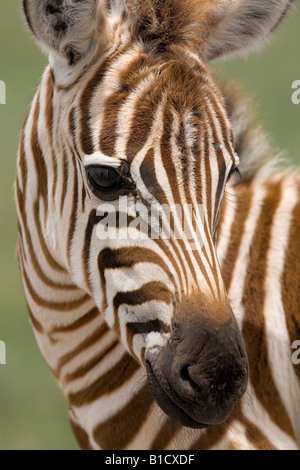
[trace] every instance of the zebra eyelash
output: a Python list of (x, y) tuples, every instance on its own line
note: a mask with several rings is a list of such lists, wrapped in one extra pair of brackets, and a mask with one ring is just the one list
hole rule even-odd
[(236, 167), (233, 173), (234, 174), (238, 176), (239, 180), (243, 179), (242, 178), (242, 175), (240, 169), (237, 167)]
[(242, 179), (242, 175), (240, 169), (239, 170), (238, 166), (233, 166), (229, 173), (227, 180), (227, 183), (231, 180), (233, 176), (235, 176), (240, 180)]

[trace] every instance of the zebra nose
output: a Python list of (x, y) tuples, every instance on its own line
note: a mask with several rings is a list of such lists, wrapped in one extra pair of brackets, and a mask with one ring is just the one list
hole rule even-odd
[(189, 408), (197, 407), (206, 409), (201, 419), (205, 423), (210, 425), (219, 423), (225, 420), (233, 409), (235, 403), (244, 393), (247, 385), (248, 373), (247, 360), (239, 354), (235, 355), (230, 353), (227, 355), (220, 353), (220, 349), (208, 352), (205, 351), (206, 347), (195, 363), (184, 363), (174, 360), (170, 376), (170, 382), (173, 389), (176, 394), (187, 403)]
[(203, 328), (200, 335), (198, 329), (191, 328), (185, 324), (179, 333), (180, 340), (178, 342), (178, 330), (176, 334), (176, 342), (170, 374), (170, 382), (176, 394), (187, 402), (190, 407), (205, 407), (204, 420), (207, 424), (215, 424), (222, 421), (234, 407), (234, 403), (243, 395), (246, 389), (248, 376), (248, 364), (247, 357), (240, 332), (235, 321), (230, 321), (221, 328)]
[(209, 325), (207, 321), (200, 320), (188, 321), (184, 319), (176, 322), (169, 343), (158, 352), (148, 354), (148, 360), (146, 364), (151, 391), (157, 402), (166, 413), (181, 424), (190, 427), (205, 427), (222, 423), (226, 420), (232, 411), (236, 402), (246, 391), (248, 380), (248, 361), (241, 333), (232, 314), (232, 318), (218, 327)]

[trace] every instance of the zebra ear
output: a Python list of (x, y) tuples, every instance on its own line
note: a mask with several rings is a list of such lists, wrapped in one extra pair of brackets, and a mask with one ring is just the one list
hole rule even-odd
[(23, 10), (29, 27), (40, 45), (47, 53), (58, 56), (65, 61), (71, 66), (76, 65), (80, 60), (86, 56), (92, 47), (96, 45), (99, 41), (105, 42), (106, 36), (106, 20), (107, 14), (105, 4), (105, 0), (23, 0)]
[(206, 61), (212, 60), (233, 55), (243, 54), (262, 45), (279, 25), (283, 19), (294, 0), (222, 0), (215, 2), (217, 5), (215, 12), (213, 7), (211, 11), (210, 27), (203, 44), (203, 56)]

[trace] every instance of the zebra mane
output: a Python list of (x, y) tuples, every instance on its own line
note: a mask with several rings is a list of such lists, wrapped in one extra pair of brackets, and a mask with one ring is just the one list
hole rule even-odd
[(240, 160), (239, 169), (242, 177), (233, 179), (233, 184), (237, 184), (240, 182), (249, 182), (259, 175), (269, 176), (278, 166), (280, 158), (272, 146), (270, 138), (257, 119), (257, 113), (252, 98), (241, 92), (236, 84), (229, 82), (221, 85), (221, 88), (229, 118), (233, 127), (235, 138), (235, 148)]

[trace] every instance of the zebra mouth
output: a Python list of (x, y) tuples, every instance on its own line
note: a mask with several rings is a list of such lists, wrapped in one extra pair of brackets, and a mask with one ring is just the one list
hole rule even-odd
[(162, 386), (156, 376), (151, 365), (150, 361), (146, 360), (146, 367), (150, 389), (153, 396), (159, 406), (164, 412), (167, 415), (175, 421), (177, 421), (180, 425), (191, 428), (196, 429), (202, 429), (207, 428), (211, 425), (201, 423), (191, 417), (185, 410), (184, 412), (183, 405), (186, 409), (186, 404), (179, 404), (181, 400), (180, 397), (176, 397), (172, 394), (167, 393)]

